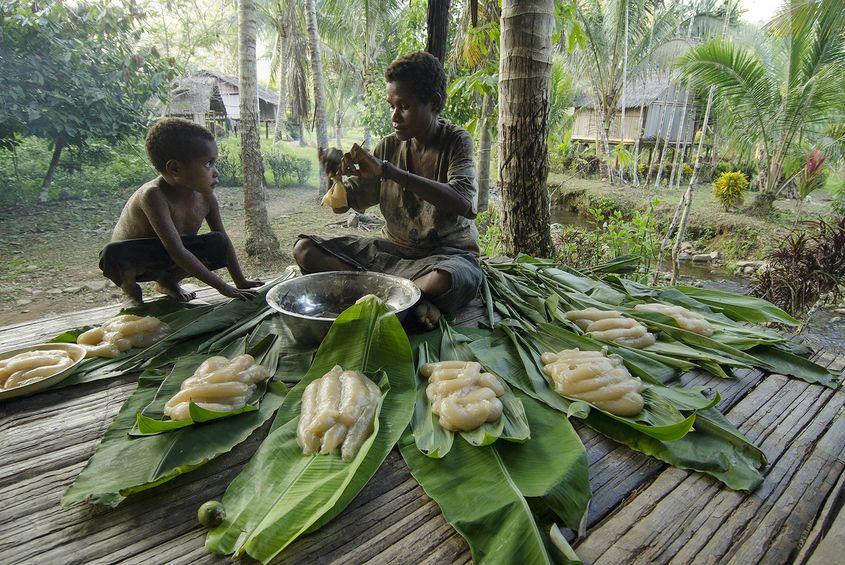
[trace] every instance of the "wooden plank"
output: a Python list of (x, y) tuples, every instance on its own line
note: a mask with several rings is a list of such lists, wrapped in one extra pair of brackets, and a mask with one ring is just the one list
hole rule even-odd
[[(587, 448), (594, 496), (590, 517), (591, 533), (576, 546), (590, 556), (602, 548), (599, 558), (621, 551), (616, 545), (602, 546), (605, 528), (619, 528), (621, 544), (639, 544), (633, 554), (665, 561), (676, 555), (690, 561), (701, 554), (697, 548), (717, 543), (706, 536), (726, 537), (729, 547), (733, 530), (748, 536), (736, 555), (769, 558), (797, 545), (796, 537), (813, 519), (842, 469), (842, 421), (834, 409), (843, 394), (781, 377), (764, 378), (760, 371), (745, 371), (741, 380), (725, 381), (701, 374), (685, 375), (684, 382), (714, 387), (724, 395), (721, 407), (755, 439), (762, 441), (772, 460), (764, 486), (768, 495), (755, 507), (748, 506), (756, 497), (732, 492), (704, 476), (673, 469), (612, 442), (579, 425), (579, 432)], [(230, 453), (185, 476), (147, 492), (131, 497), (116, 509), (94, 509), (81, 505), (65, 510), (58, 507), (61, 496), (93, 452), (121, 403), (135, 389), (132, 376), (46, 393), (0, 406), (0, 451), (5, 455), (0, 474), (0, 554), (11, 562), (44, 562), (73, 560), (99, 562), (221, 563), (224, 559), (209, 554), (203, 547), (205, 530), (195, 524), (195, 509), (207, 499), (218, 498), (264, 438), (266, 426)], [(437, 507), (413, 480), (395, 449), (363, 491), (339, 517), (316, 533), (297, 540), (284, 554), (285, 562), (470, 562), (466, 542), (444, 521)], [(645, 550), (636, 535), (637, 520), (655, 520), (655, 511), (672, 514), (682, 542), (663, 536)], [(25, 326), (29, 336), (56, 334), (56, 317)], [(470, 326), (486, 317), (480, 303), (463, 311), (456, 321)], [(723, 517), (719, 522), (700, 525), (711, 534), (692, 535), (684, 519)], [(768, 542), (775, 532), (783, 532), (783, 540), (755, 553), (753, 546)], [(725, 519), (735, 511), (744, 516), (725, 533)], [(783, 500), (790, 501), (793, 519), (778, 512)], [(17, 331), (0, 328), (0, 344)], [(680, 509), (696, 504), (699, 511), (679, 516)], [(91, 311), (65, 316), (61, 324), (81, 315), (94, 316)], [(105, 308), (95, 309), (104, 320), (114, 312)], [(752, 525), (763, 529), (760, 539), (753, 537)], [(781, 430), (768, 431), (781, 418)], [(653, 499), (652, 508), (640, 502)]]
[(650, 484), (619, 507), (574, 547), (585, 561), (595, 563), (735, 560), (739, 562), (780, 562), (788, 559), (799, 545), (804, 529), (817, 513), (826, 495), (845, 467), (845, 417), (841, 412), (845, 399), (845, 394), (780, 376), (771, 376), (759, 384), (728, 413), (728, 417), (755, 443), (763, 449), (770, 461), (763, 485), (751, 495), (725, 489), (717, 481), (701, 475), (671, 468), (664, 471)]

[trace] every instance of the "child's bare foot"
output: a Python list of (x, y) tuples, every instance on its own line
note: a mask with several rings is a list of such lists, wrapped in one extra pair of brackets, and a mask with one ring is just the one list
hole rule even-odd
[(441, 316), (440, 310), (432, 303), (426, 300), (421, 300), (415, 308), (414, 313), (417, 319), (425, 328), (430, 330), (435, 328), (439, 323)]
[(143, 297), (141, 288), (134, 280), (125, 282), (119, 286), (126, 297), (129, 304), (133, 306), (139, 306), (143, 304)]
[(156, 289), (163, 294), (178, 302), (188, 302), (196, 298), (196, 293), (192, 292), (186, 291), (175, 281), (164, 279), (156, 282)]

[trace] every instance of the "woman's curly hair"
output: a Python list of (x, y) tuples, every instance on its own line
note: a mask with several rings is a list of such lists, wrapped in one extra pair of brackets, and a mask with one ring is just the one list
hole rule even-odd
[[(432, 101), (434, 112), (439, 113), (444, 107), (446, 100), (446, 76), (441, 62), (434, 56), (426, 52), (420, 51), (407, 54), (395, 60), (385, 71), (385, 77), (388, 82), (401, 82), (411, 89), (419, 100), (424, 103)], [(439, 94), (439, 100), (434, 96)]]
[(188, 120), (180, 118), (166, 118), (159, 121), (149, 128), (145, 141), (145, 146), (147, 154), (154, 167), (160, 172), (164, 172), (168, 160), (173, 159), (185, 163), (200, 156), (205, 149), (205, 145), (197, 141), (214, 142), (214, 136), (207, 128)]

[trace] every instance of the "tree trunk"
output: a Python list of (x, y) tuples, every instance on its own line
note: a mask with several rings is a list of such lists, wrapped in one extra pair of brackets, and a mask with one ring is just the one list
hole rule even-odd
[(300, 120), (299, 125), (298, 123), (299, 131), (299, 145), (300, 147), (304, 147), (307, 145), (305, 139), (305, 130), (303, 120)]
[(681, 114), (681, 120), (679, 128), (678, 137), (676, 141), (675, 151), (673, 155), (673, 165), (669, 183), (669, 189), (673, 188), (676, 175), (679, 174), (678, 168), (682, 168), (683, 162), (682, 153), (682, 145), (685, 141), (685, 131), (688, 105), (691, 95), (688, 91), (685, 96)]
[(450, 0), (428, 0), (427, 31), (427, 40), (426, 51), (434, 56), (442, 62), (444, 62), (446, 53), (449, 24), (449, 16)]
[[(621, 98), (621, 106), (620, 131), (619, 136), (620, 140), (619, 147), (624, 149), (625, 137), (626, 92), (627, 80), (628, 48), (629, 24), (629, 4), (628, 0), (624, 0), (625, 4), (625, 17), (623, 59), (622, 89)], [(625, 180), (624, 170), (624, 166), (619, 164), (619, 175), (620, 183), (624, 184)]]
[(342, 148), (342, 128), (343, 114), (339, 109), (335, 111), (335, 116), (334, 125), (336, 142), (338, 148)]
[(56, 170), (59, 163), (62, 151), (65, 145), (64, 140), (60, 138), (55, 141), (54, 148), (50, 163), (47, 171), (42, 183), (39, 200), (43, 203), (49, 199), (49, 190)]
[(668, 103), (668, 99), (665, 98), (659, 101), (660, 113), (658, 122), (658, 126), (655, 132), (654, 146), (650, 150), (648, 169), (645, 182), (646, 186), (650, 183), (653, 175), (654, 167), (656, 163), (656, 157), (659, 151), (664, 121), (665, 121), (666, 107)]
[(281, 29), (278, 40), (279, 44), (278, 94), (279, 98), (275, 120), (275, 125), (273, 138), (276, 142), (285, 139), (287, 136), (285, 128), (285, 119), (287, 111), (288, 95), (288, 81), (287, 72), (288, 68), (287, 59), (287, 26), (290, 25), (286, 22), (278, 22)]
[(484, 211), (488, 209), (489, 199), (489, 191), (490, 177), (489, 172), (491, 156), (491, 149), (492, 141), (490, 133), (490, 126), (489, 121), (492, 113), (493, 103), (490, 95), (484, 94), (482, 102), (479, 145), (477, 162), (478, 194), (478, 211)]
[(670, 144), (671, 134), (673, 130), (674, 123), (677, 110), (678, 92), (676, 90), (671, 107), (671, 114), (667, 128), (666, 136), (660, 156), (657, 174), (655, 180), (655, 188), (659, 188), (660, 183), (662, 176), (665, 158), (668, 147)]
[(550, 257), (553, 250), (550, 232), (549, 196), (547, 189), (548, 161), (548, 122), (550, 107), (550, 82), (552, 63), (552, 30), (554, 23), (554, 0), (503, 0), (501, 19), (499, 90), (499, 147), (498, 151), (499, 179), (502, 198), (502, 243), (506, 254), (515, 255), (521, 252), (540, 257)]
[(255, 0), (239, 0), (238, 19), (239, 43), (239, 74), (240, 138), (244, 199), (245, 227), (246, 235), (245, 250), (248, 255), (264, 259), (279, 255), (279, 243), (269, 223), (265, 202), (266, 198), (263, 180), (263, 166), (260, 148), (258, 125), (257, 71), (256, 54), (256, 17)]
[[(315, 123), (318, 149), (328, 150), (328, 140), (322, 70), (316, 12), (316, 0), (307, 0), (308, 30), (309, 47), (314, 85), (315, 109)], [(327, 178), (321, 166), (320, 175), (320, 193), (327, 189)]]

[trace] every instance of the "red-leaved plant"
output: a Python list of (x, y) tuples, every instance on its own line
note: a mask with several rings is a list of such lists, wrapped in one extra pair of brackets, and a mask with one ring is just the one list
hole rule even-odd
[(824, 219), (800, 222), (786, 237), (779, 247), (767, 257), (768, 267), (759, 274), (755, 285), (750, 292), (754, 295), (766, 299), (796, 316), (801, 316), (823, 296), (829, 294), (832, 299), (837, 300), (842, 296), (842, 285), (845, 281), (845, 215), (838, 219), (828, 221)]

